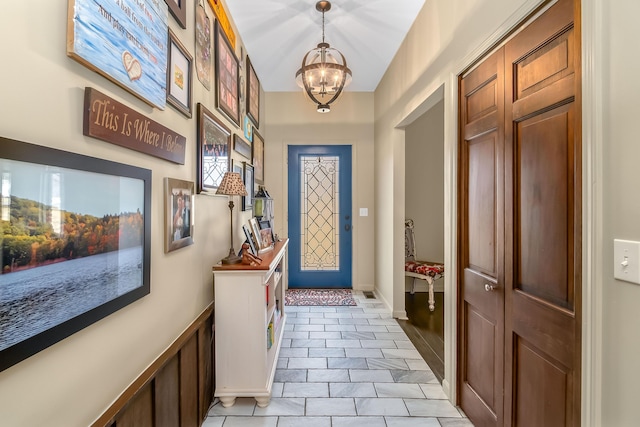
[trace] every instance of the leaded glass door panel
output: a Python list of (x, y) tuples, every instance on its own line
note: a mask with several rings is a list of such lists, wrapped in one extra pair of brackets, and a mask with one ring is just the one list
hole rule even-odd
[(351, 146), (289, 146), (288, 178), (289, 206), (288, 216), (289, 222), (290, 255), (289, 260), (289, 288), (352, 288), (352, 276), (351, 149)]

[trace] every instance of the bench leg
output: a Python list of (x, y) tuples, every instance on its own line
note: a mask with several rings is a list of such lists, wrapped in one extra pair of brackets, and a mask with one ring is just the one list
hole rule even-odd
[(432, 280), (427, 280), (428, 286), (429, 297), (428, 298), (429, 310), (434, 312), (435, 308), (435, 301), (433, 283), (435, 282)]
[(410, 290), (410, 294), (413, 295), (415, 294), (415, 285), (416, 277), (414, 277), (413, 276)]

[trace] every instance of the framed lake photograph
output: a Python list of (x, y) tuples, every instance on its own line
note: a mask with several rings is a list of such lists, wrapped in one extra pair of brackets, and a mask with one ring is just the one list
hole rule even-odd
[(238, 126), (240, 125), (239, 88), (239, 62), (235, 55), (233, 48), (227, 39), (218, 21), (216, 21), (215, 41), (215, 70), (216, 92), (216, 107), (226, 115), (232, 122)]
[(169, 52), (167, 72), (167, 102), (190, 119), (192, 115), (192, 57), (183, 45), (171, 30), (169, 30), (168, 45), (169, 43)]
[(0, 241), (2, 260), (0, 281), (0, 371), (5, 369), (60, 341), (150, 293), (151, 195), (151, 171), (145, 169), (0, 137), (0, 173), (2, 177), (2, 193), (0, 199), (0, 223), (3, 237)]
[(238, 134), (234, 134), (233, 139), (234, 146), (234, 150), (251, 161), (252, 161), (252, 143), (247, 141)]
[(198, 149), (197, 192), (202, 193), (215, 194), (215, 191), (219, 186), (223, 176), (230, 168), (230, 155), (231, 131), (203, 105), (199, 102), (198, 107)]
[(193, 214), (194, 192), (194, 182), (170, 178), (165, 178), (164, 188), (165, 198), (165, 252), (170, 252), (183, 247), (193, 244)]

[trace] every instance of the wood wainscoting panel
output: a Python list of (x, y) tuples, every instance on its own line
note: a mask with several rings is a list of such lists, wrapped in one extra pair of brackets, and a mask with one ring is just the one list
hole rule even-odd
[(152, 363), (118, 398), (92, 425), (92, 427), (161, 427), (168, 426), (199, 427), (206, 416), (213, 399), (213, 387), (215, 372), (213, 361), (214, 354), (213, 349), (213, 304), (210, 304), (199, 316), (174, 342), (171, 346)]

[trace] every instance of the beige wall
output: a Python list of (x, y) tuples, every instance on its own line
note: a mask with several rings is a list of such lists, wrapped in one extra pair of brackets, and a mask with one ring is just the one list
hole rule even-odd
[[(445, 111), (455, 102), (451, 80), (464, 58), (472, 52), (524, 4), (528, 0), (479, 0), (472, 2), (461, 0), (436, 0), (426, 2), (375, 92), (375, 146), (376, 190), (375, 194), (377, 211), (375, 227), (376, 241), (376, 289), (392, 309), (395, 316), (404, 317), (403, 232), (403, 220), (405, 216), (405, 127), (427, 110), (424, 106), (431, 103), (429, 98), (444, 86), (445, 100)], [(456, 118), (445, 115), (445, 130), (447, 121)]]
[[(227, 197), (198, 195), (195, 201), (194, 245), (166, 254), (163, 249), (164, 229), (163, 179), (167, 177), (196, 181), (196, 104), (193, 119), (187, 119), (168, 105), (164, 111), (152, 108), (124, 90), (66, 56), (67, 1), (38, 0), (34, 2), (4, 2), (2, 15), (5, 19), (0, 27), (0, 54), (4, 59), (0, 68), (0, 135), (6, 137), (128, 164), (152, 170), (151, 240), (151, 293), (102, 320), (0, 373), (0, 424), (8, 426), (84, 426), (96, 419), (127, 386), (155, 359), (163, 352), (212, 300), (212, 281), (211, 266), (229, 251), (229, 214)], [(185, 165), (178, 165), (82, 135), (83, 95), (85, 86), (91, 86), (144, 115), (185, 136), (187, 140)], [(188, 2), (188, 30), (181, 30), (169, 15), (170, 26), (192, 54), (194, 49), (194, 2)], [(193, 75), (194, 101), (204, 103), (211, 111), (215, 111), (214, 92), (207, 91)]]
[(604, 54), (602, 58), (603, 72), (601, 79), (603, 90), (603, 145), (604, 209), (602, 262), (604, 267), (602, 278), (597, 280), (597, 286), (602, 285), (603, 304), (602, 383), (602, 426), (637, 426), (640, 418), (638, 411), (638, 396), (640, 392), (640, 285), (613, 279), (613, 239), (620, 239), (640, 241), (640, 193), (634, 190), (635, 185), (640, 182), (640, 144), (638, 140), (636, 121), (640, 111), (637, 99), (640, 89), (638, 74), (640, 59), (629, 52), (637, 52), (637, 18), (640, 14), (640, 3), (634, 0), (601, 1), (603, 12), (601, 16)]
[(405, 130), (405, 217), (413, 219), (414, 226), (416, 253), (419, 259), (440, 262), (444, 262), (444, 101), (442, 100), (408, 126)]
[[(373, 155), (373, 93), (344, 93), (336, 103), (332, 105), (330, 113), (324, 114), (316, 112), (315, 105), (306, 99), (301, 92), (291, 93), (266, 92), (265, 101), (265, 181), (267, 190), (274, 199), (275, 227), (278, 235), (287, 236), (287, 146), (305, 144), (328, 145), (335, 144), (352, 145), (352, 159), (353, 255), (353, 288), (363, 290), (373, 290), (374, 282), (374, 272), (371, 266), (374, 253), (374, 240), (373, 227), (375, 212), (373, 201), (374, 181)], [(369, 215), (365, 217), (359, 217), (359, 208), (367, 208)]]

